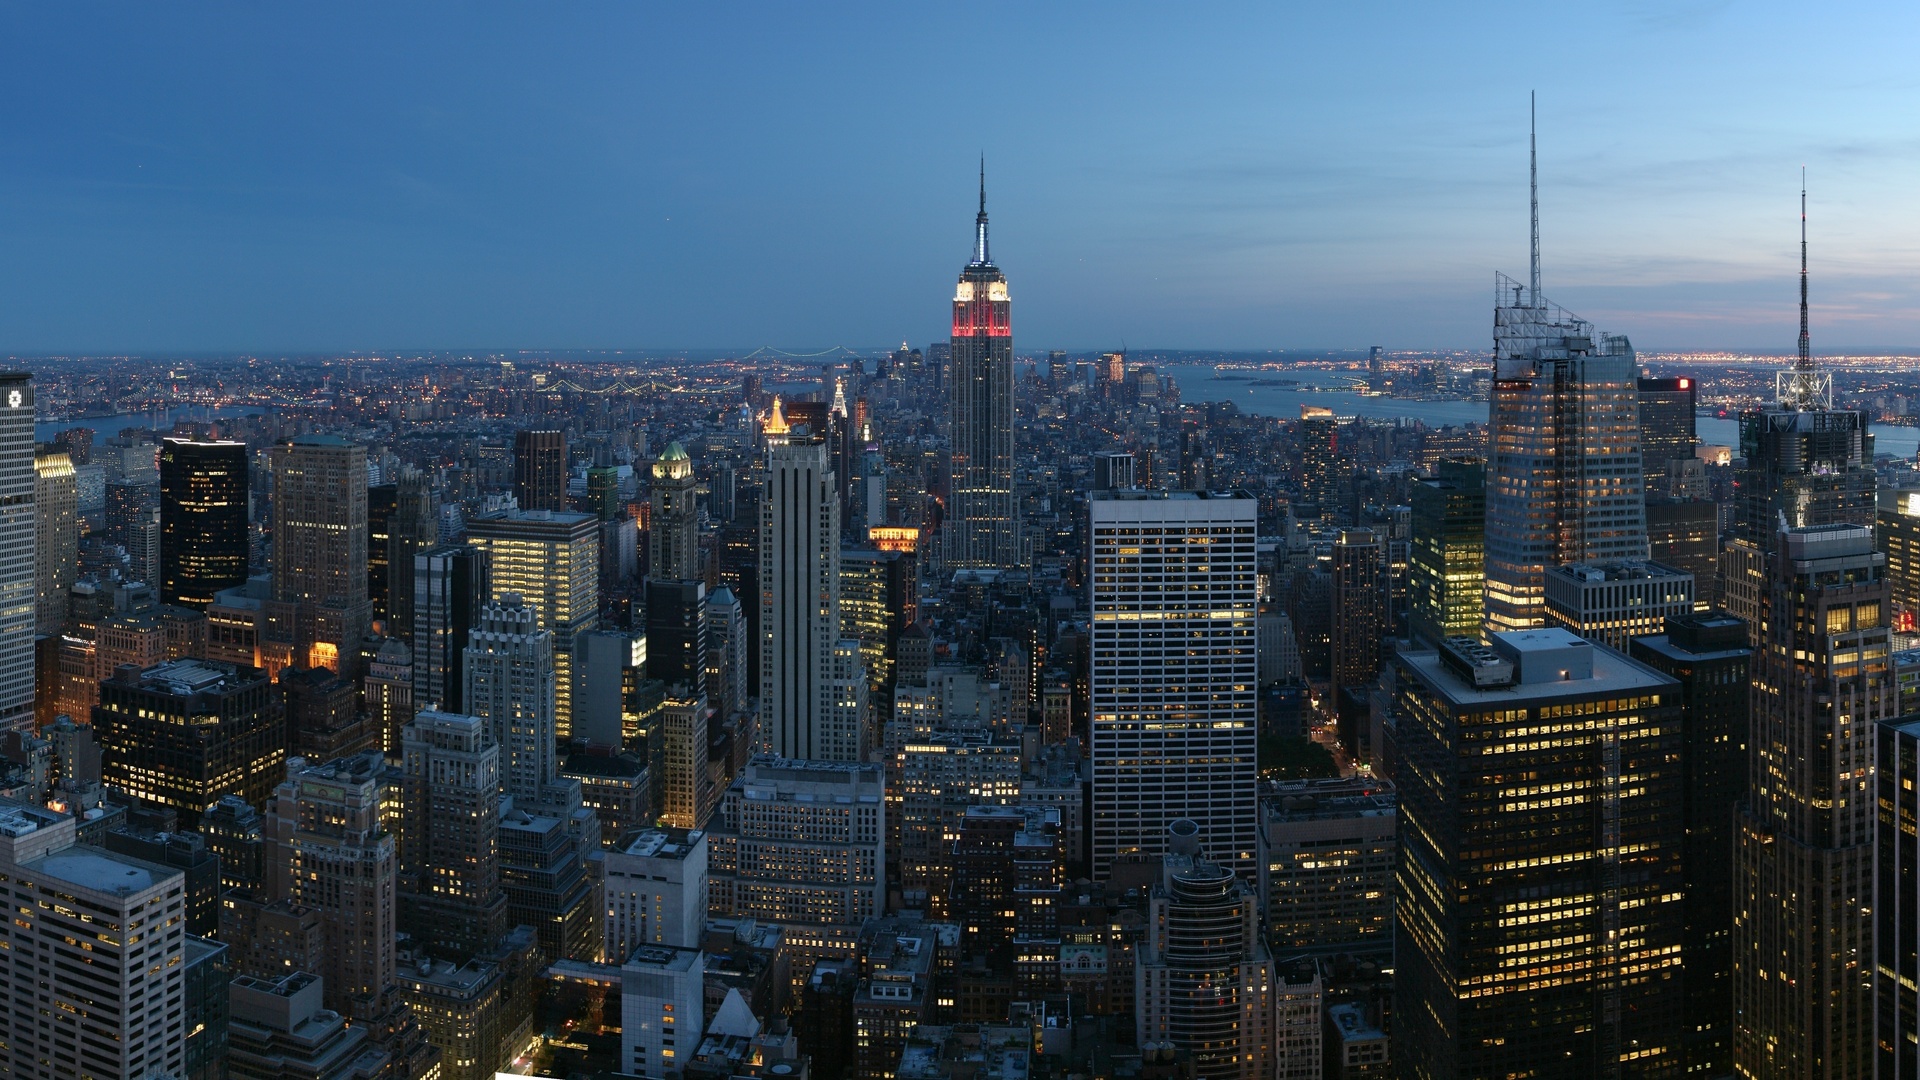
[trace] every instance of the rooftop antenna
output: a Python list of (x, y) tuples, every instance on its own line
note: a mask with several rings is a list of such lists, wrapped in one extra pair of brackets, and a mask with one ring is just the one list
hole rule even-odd
[(982, 153), (980, 167), (980, 197), (979, 210), (976, 221), (976, 244), (973, 261), (974, 265), (985, 265), (990, 262), (988, 245), (986, 199), (984, 173), (984, 153)]
[(1544, 306), (1541, 296), (1539, 220), (1537, 185), (1537, 110), (1535, 93), (1530, 91), (1530, 194), (1531, 216), (1530, 281), (1532, 307), (1539, 308)]
[(1808, 279), (1806, 223), (1806, 170), (1803, 164), (1802, 174), (1801, 211), (1800, 217), (1801, 234), (1800, 303), (1800, 325), (1798, 341), (1798, 355), (1796, 369), (1800, 371), (1811, 371), (1813, 367), (1810, 354), (1808, 307)]

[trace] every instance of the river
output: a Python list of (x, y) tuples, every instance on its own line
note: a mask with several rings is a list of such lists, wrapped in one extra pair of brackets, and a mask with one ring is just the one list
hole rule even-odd
[[(1344, 390), (1358, 374), (1309, 368), (1251, 370), (1228, 369), (1228, 378), (1216, 378), (1213, 366), (1160, 364), (1155, 367), (1178, 381), (1183, 402), (1232, 401), (1247, 413), (1297, 419), (1302, 404), (1329, 407), (1337, 414), (1388, 420), (1417, 419), (1431, 427), (1488, 422), (1488, 403), (1461, 399), (1432, 401), (1368, 396)], [(1920, 452), (1920, 428), (1880, 424), (1871, 426), (1876, 453), (1911, 458)], [(1701, 415), (1696, 419), (1696, 432), (1702, 444), (1738, 447), (1738, 418)], [(1298, 385), (1277, 385), (1283, 379)]]
[(80, 427), (93, 429), (95, 443), (101, 443), (111, 436), (129, 428), (145, 428), (163, 431), (170, 430), (177, 421), (205, 422), (262, 413), (264, 409), (254, 406), (213, 409), (203, 406), (182, 406), (149, 412), (53, 421), (35, 421), (35, 437), (37, 441), (51, 441), (60, 431)]

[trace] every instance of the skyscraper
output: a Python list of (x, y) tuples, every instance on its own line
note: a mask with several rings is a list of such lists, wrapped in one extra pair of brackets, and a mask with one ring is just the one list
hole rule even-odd
[(1090, 682), (1094, 878), (1103, 880), (1120, 855), (1162, 853), (1172, 821), (1197, 821), (1206, 858), (1249, 876), (1255, 868), (1256, 818), (1255, 742), (1257, 717), (1255, 499), (1244, 493), (1128, 490), (1091, 493), (1088, 571), (1092, 626)]
[(415, 937), (450, 952), (469, 955), (491, 949), (506, 930), (506, 898), (502, 891), (499, 860), (500, 749), (483, 718), (423, 710), (402, 729), (402, 754), (406, 793), (398, 847), (402, 920)]
[(704, 582), (697, 580), (658, 580), (649, 578), (646, 589), (646, 676), (661, 682), (683, 698), (706, 694), (707, 642), (707, 601)]
[(624, 838), (604, 855), (607, 912), (603, 934), (603, 955), (610, 959), (628, 956), (643, 943), (688, 948), (699, 945), (708, 913), (708, 843), (704, 831), (648, 828)]
[(89, 717), (100, 746), (103, 779), (109, 785), (148, 804), (174, 809), (181, 823), (196, 823), (227, 794), (238, 794), (257, 810), (272, 792), (286, 756), (287, 736), (281, 706), (264, 671), (211, 661), (178, 658), (141, 671), (128, 666), (100, 683), (100, 702)]
[(266, 814), (267, 901), (288, 901), (318, 913), (322, 938), (324, 994), (329, 1008), (348, 1016), (365, 1017), (389, 996), (396, 972), (396, 841), (382, 817), (385, 771), (379, 754), (363, 754), (337, 761), (289, 768), (287, 779), (277, 787)]
[(747, 633), (743, 606), (730, 589), (723, 585), (707, 597), (707, 688), (714, 711), (722, 720), (747, 707), (747, 678), (753, 655)]
[(385, 635), (410, 641), (414, 626), (415, 555), (438, 544), (438, 523), (434, 492), (428, 477), (414, 466), (403, 466), (399, 471), (394, 514), (387, 520)]
[(416, 706), (458, 713), (464, 711), (464, 655), (471, 629), (478, 621), (480, 610), (490, 596), (484, 553), (475, 546), (448, 544), (420, 552), (414, 559), (414, 624), (412, 636), (413, 701)]
[[(0, 1014), (0, 1044), (5, 1046), (7, 1073), (18, 1080), (57, 1080), (78, 1075), (113, 1080), (137, 1080), (158, 1075), (180, 1075), (189, 1033), (180, 1009), (186, 976), (186, 904), (180, 871), (75, 842), (77, 818), (11, 800), (0, 804), (0, 869), (12, 882), (11, 903), (19, 908), (0, 929), (13, 1001)], [(107, 928), (143, 927), (137, 934)]]
[(350, 669), (370, 622), (370, 605), (367, 594), (367, 465), (365, 448), (335, 436), (306, 434), (274, 447), (270, 456), (273, 471), (272, 528), (273, 556), (269, 632), (305, 666)]
[(1261, 803), (1260, 884), (1266, 912), (1268, 940), (1276, 951), (1363, 954), (1386, 961), (1392, 958), (1398, 813), (1396, 792), (1390, 783), (1373, 777), (1357, 776), (1349, 778), (1284, 781), (1263, 786)]
[(1336, 514), (1336, 490), (1339, 471), (1337, 421), (1331, 409), (1321, 406), (1302, 405), (1299, 432), (1301, 447), (1301, 497), (1306, 506), (1302, 516), (1330, 521)]
[(704, 578), (704, 568), (700, 566), (699, 521), (695, 492), (697, 484), (692, 462), (680, 443), (674, 441), (651, 466), (653, 484), (648, 532), (649, 580), (676, 581)]
[(1871, 530), (1848, 523), (1782, 529), (1770, 547), (1766, 620), (1752, 666), (1753, 699), (1749, 792), (1735, 826), (1736, 864), (1734, 947), (1734, 1069), (1744, 1077), (1867, 1076), (1873, 1070), (1874, 794), (1872, 789), (1875, 725), (1897, 713), (1897, 691), (1888, 661), (1890, 596), (1883, 555), (1874, 551)]
[(1013, 358), (1007, 278), (990, 259), (983, 165), (973, 256), (961, 274), (954, 297), (951, 343), (951, 515), (946, 522), (946, 563), (949, 568), (1014, 568), (1020, 566), (1020, 540), (1013, 487)]
[(0, 730), (31, 725), (35, 693), (36, 567), (35, 448), (33, 423), (35, 412), (32, 376), (24, 372), (0, 372)]
[(1799, 355), (1793, 368), (1776, 374), (1776, 401), (1741, 413), (1741, 454), (1746, 464), (1739, 478), (1733, 539), (1721, 553), (1721, 590), (1728, 612), (1746, 621), (1755, 645), (1759, 647), (1771, 566), (1770, 551), (1783, 519), (1790, 528), (1844, 523), (1870, 527), (1875, 523), (1876, 474), (1873, 467), (1874, 451), (1866, 411), (1834, 408), (1832, 374), (1817, 367), (1811, 356), (1808, 330), (1805, 193), (1802, 186)]
[(204, 609), (219, 591), (244, 585), (248, 574), (249, 502), (247, 447), (244, 442), (166, 438), (160, 453), (161, 602)]
[(1699, 611), (1720, 605), (1719, 554), (1720, 550), (1719, 505), (1711, 501), (1649, 497), (1646, 511), (1651, 560), (1694, 575), (1694, 608)]
[(710, 910), (714, 916), (741, 916), (785, 924), (789, 947), (808, 962), (821, 955), (845, 955), (864, 921), (884, 913), (886, 813), (883, 769), (874, 763), (787, 760), (762, 754), (751, 760), (723, 797), (709, 833)]
[(553, 633), (556, 685), (555, 719), (562, 738), (571, 731), (572, 653), (575, 636), (598, 627), (598, 518), (587, 513), (509, 511), (482, 515), (468, 523), (468, 542), (485, 553), (492, 598), (515, 593), (536, 610), (540, 627)]
[(917, 577), (912, 556), (901, 552), (860, 548), (841, 551), (841, 638), (858, 640), (873, 700), (881, 714), (875, 721), (882, 724), (891, 713), (896, 647), (900, 634), (917, 619)]
[(1402, 1075), (1419, 1078), (1600, 1075), (1671, 1076), (1679, 1070), (1683, 875), (1679, 720), (1675, 680), (1559, 628), (1494, 633), (1491, 648), (1456, 639), (1432, 651), (1402, 651), (1396, 658), (1401, 831), (1392, 1055)]
[(521, 800), (541, 801), (558, 778), (553, 633), (539, 626), (535, 611), (514, 594), (505, 594), (483, 608), (465, 650), (465, 706), (469, 712), (490, 722), (492, 740), (500, 749), (499, 774), (503, 792)]
[(619, 473), (615, 467), (597, 465), (588, 468), (586, 472), (586, 487), (589, 512), (594, 514), (603, 522), (614, 521), (621, 513)]
[(1411, 492), (1411, 538), (1409, 562), (1409, 620), (1413, 637), (1432, 645), (1452, 636), (1477, 636), (1482, 622), (1485, 573), (1485, 462), (1477, 458), (1451, 458), (1440, 461), (1432, 478), (1414, 483)]
[(514, 446), (514, 491), (522, 511), (567, 511), (567, 452), (564, 433), (557, 430), (523, 430), (516, 432)]
[(660, 790), (660, 823), (673, 827), (692, 829), (703, 826), (708, 799), (708, 701), (704, 694), (686, 694), (681, 686), (668, 691), (661, 714), (661, 733), (660, 774), (654, 779)]
[(1731, 1074), (1733, 1021), (1732, 952), (1734, 900), (1733, 828), (1736, 809), (1746, 794), (1750, 703), (1748, 672), (1752, 654), (1743, 625), (1722, 612), (1670, 617), (1663, 633), (1636, 638), (1630, 643), (1633, 658), (1680, 681), (1686, 882), (1683, 960), (1685, 994), (1683, 1033), (1685, 1069), (1691, 1075), (1725, 1076)]
[(1695, 418), (1697, 387), (1694, 379), (1687, 377), (1669, 378), (1639, 378), (1638, 383), (1640, 418), (1640, 438), (1644, 485), (1649, 494), (1662, 493), (1673, 462), (1692, 460), (1697, 439)]
[(37, 516), (35, 557), (36, 597), (36, 632), (41, 635), (59, 634), (66, 623), (69, 590), (78, 572), (77, 484), (74, 467), (65, 450), (42, 450), (36, 453), (34, 503)]
[(1333, 549), (1332, 662), (1334, 691), (1361, 690), (1373, 683), (1379, 674), (1382, 641), (1387, 635), (1383, 549), (1374, 532), (1366, 529), (1342, 529)]
[(1920, 720), (1909, 716), (1876, 725), (1878, 809), (1875, 910), (1877, 959), (1875, 980), (1877, 1064), (1873, 1074), (1877, 1080), (1908, 1080), (1920, 1074), (1920, 948), (1914, 928), (1920, 925), (1920, 799)]
[(1487, 486), (1486, 621), (1492, 631), (1523, 629), (1545, 624), (1544, 575), (1547, 568), (1576, 562), (1601, 563), (1647, 558), (1641, 462), (1637, 358), (1626, 336), (1596, 334), (1594, 326), (1546, 300), (1540, 293), (1537, 188), (1533, 203), (1532, 277), (1526, 286), (1497, 273), (1494, 337), (1494, 377), (1491, 406), (1492, 450)]
[(1563, 626), (1578, 635), (1625, 652), (1631, 638), (1662, 632), (1667, 619), (1691, 613), (1694, 609), (1693, 577), (1684, 571), (1649, 561), (1634, 561), (1604, 565), (1572, 564), (1549, 568), (1545, 576), (1546, 609), (1550, 625)]
[(833, 648), (839, 637), (840, 544), (839, 511), (825, 443), (817, 435), (791, 433), (777, 399), (763, 432), (767, 442), (767, 471), (761, 506), (759, 578), (761, 601), (759, 660), (761, 672), (761, 734), (763, 743), (782, 757), (850, 762), (858, 759), (858, 747), (835, 738), (824, 727), (831, 696), (829, 674)]
[(1148, 931), (1140, 946), (1137, 964), (1137, 1044), (1164, 1040), (1193, 1055), (1193, 1076), (1207, 1080), (1266, 1080), (1273, 1076), (1273, 963), (1259, 932), (1258, 904), (1249, 885), (1230, 868), (1201, 859), (1199, 827), (1190, 821), (1175, 821), (1161, 878), (1150, 891)]

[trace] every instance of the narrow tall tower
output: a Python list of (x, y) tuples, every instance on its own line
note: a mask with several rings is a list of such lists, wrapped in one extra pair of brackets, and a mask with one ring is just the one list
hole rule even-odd
[(204, 609), (221, 590), (244, 585), (248, 572), (249, 486), (247, 446), (241, 441), (169, 438), (164, 441), (160, 455), (161, 599), (165, 603)]
[(514, 490), (521, 510), (566, 511), (567, 452), (564, 433), (556, 430), (523, 430), (516, 433), (514, 451)]
[(68, 607), (68, 592), (78, 571), (77, 476), (67, 451), (49, 447), (36, 452), (34, 503), (37, 515), (35, 566), (37, 606), (36, 632), (41, 635), (59, 634), (65, 627)]
[(1800, 322), (1796, 371), (1811, 371), (1813, 367), (1810, 354), (1808, 303), (1808, 284), (1806, 210), (1806, 188), (1805, 169), (1803, 165), (1800, 207), (1801, 241), (1800, 246), (1801, 261), (1800, 270)]
[(1871, 528), (1875, 522), (1876, 474), (1873, 466), (1874, 446), (1866, 411), (1834, 407), (1832, 372), (1820, 369), (1811, 358), (1808, 328), (1808, 285), (1804, 174), (1801, 202), (1800, 329), (1795, 365), (1776, 374), (1776, 401), (1740, 413), (1740, 455), (1746, 461), (1737, 492), (1733, 539), (1720, 554), (1720, 575), (1725, 607), (1748, 624), (1752, 642), (1758, 647), (1768, 596), (1768, 555), (1782, 525), (1798, 527), (1845, 523)]
[(672, 442), (650, 468), (653, 482), (648, 534), (649, 562), (648, 576), (650, 580), (669, 581), (693, 580), (704, 577), (699, 561), (697, 496), (697, 481), (691, 459), (679, 442)]
[(1009, 295), (1006, 277), (990, 259), (983, 162), (973, 257), (961, 273), (954, 297), (951, 344), (951, 491), (954, 506), (946, 531), (946, 561), (949, 568), (1014, 568), (1020, 566), (1018, 529), (1013, 491), (1013, 382)]
[(517, 595), (507, 593), (481, 610), (478, 624), (470, 634), (464, 656), (466, 706), (472, 715), (490, 722), (491, 741), (499, 747), (499, 777), (502, 791), (523, 801), (542, 801), (558, 778), (555, 709), (554, 633), (539, 626), (536, 611)]
[(26, 373), (0, 373), (0, 728), (31, 726), (35, 701), (36, 547), (34, 391), (32, 376)]
[(1752, 666), (1752, 719), (1748, 797), (1735, 822), (1735, 905), (1733, 926), (1734, 1066), (1746, 1078), (1857, 1078), (1872, 1075), (1875, 1060), (1872, 1004), (1875, 807), (1872, 784), (1876, 726), (1897, 715), (1897, 692), (1890, 665), (1873, 660), (1889, 650), (1887, 556), (1874, 550), (1871, 529), (1851, 524), (1782, 528), (1767, 552), (1768, 616)]
[(1486, 623), (1493, 632), (1543, 626), (1546, 568), (1577, 562), (1607, 563), (1648, 557), (1639, 439), (1637, 358), (1626, 336), (1597, 334), (1592, 325), (1546, 300), (1540, 293), (1537, 172), (1530, 162), (1532, 227), (1529, 286), (1497, 273), (1494, 337), (1495, 371), (1491, 403), (1492, 455), (1487, 480)]
[(834, 723), (833, 660), (839, 634), (840, 514), (826, 443), (820, 433), (790, 429), (777, 398), (763, 430), (767, 445), (766, 480), (761, 502), (759, 578), (761, 594), (759, 657), (761, 676), (761, 734), (763, 743), (780, 757), (831, 761), (859, 761), (863, 742), (858, 731), (847, 732)]
[(270, 455), (273, 468), (271, 633), (291, 648), (300, 665), (346, 671), (352, 668), (360, 642), (368, 630), (371, 610), (367, 586), (368, 538), (368, 473), (365, 447), (330, 435), (306, 435), (274, 447)]

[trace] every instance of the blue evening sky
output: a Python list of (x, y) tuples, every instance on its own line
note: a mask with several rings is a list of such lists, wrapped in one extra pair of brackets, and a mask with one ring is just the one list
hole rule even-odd
[(868, 345), (942, 337), (949, 289), (970, 248), (977, 154), (986, 152), (995, 256), (1012, 282), (1017, 348), (1486, 347), (1494, 270), (1526, 274), (1526, 94), (1539, 90), (1545, 293), (1642, 348), (1793, 348), (1799, 167), (1810, 170), (1815, 349), (1920, 346), (1920, 65), (1920, 4), (1643, 3), (1204, 4), (0, 4), (0, 352)]

